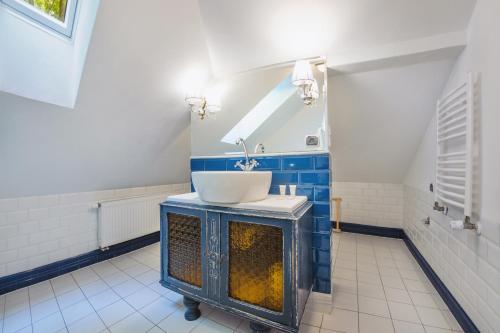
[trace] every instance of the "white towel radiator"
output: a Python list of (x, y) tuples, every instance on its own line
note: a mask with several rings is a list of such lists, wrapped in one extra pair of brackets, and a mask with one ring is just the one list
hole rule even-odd
[(467, 81), (452, 90), (437, 102), (437, 134), (435, 196), (435, 209), (446, 213), (449, 206), (464, 212), (464, 228), (476, 229), (470, 220), (472, 212), (473, 147), (474, 113), (474, 99), (475, 79), (474, 74), (469, 73)]

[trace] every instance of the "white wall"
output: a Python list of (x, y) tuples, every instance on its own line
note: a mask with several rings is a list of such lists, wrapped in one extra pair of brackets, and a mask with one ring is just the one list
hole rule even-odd
[(172, 0), (149, 0), (145, 14), (143, 2), (132, 1), (106, 0), (101, 3), (98, 13), (75, 108), (71, 110), (0, 92), (0, 198), (54, 194), (184, 182), (189, 180), (189, 158), (190, 152), (189, 113), (184, 101), (184, 91), (179, 91), (178, 80), (194, 62), (209, 67), (208, 53), (202, 33), (197, 1), (191, 0), (180, 2)]
[[(500, 196), (500, 158), (499, 149), (500, 135), (498, 129), (500, 122), (500, 97), (498, 93), (500, 86), (500, 45), (496, 31), (500, 31), (500, 23), (497, 16), (500, 11), (500, 2), (493, 0), (478, 1), (469, 26), (469, 37), (467, 48), (458, 60), (447, 83), (447, 89), (451, 89), (464, 80), (468, 71), (481, 73), (478, 119), (476, 126), (478, 134), (476, 140), (479, 147), (478, 168), (475, 179), (476, 197), (473, 214), (474, 221), (482, 223), (483, 233), (479, 237), (470, 231), (452, 232), (449, 227), (449, 218), (432, 211), (433, 196), (427, 189), (428, 183), (434, 181), (433, 165), (435, 156), (434, 151), (435, 137), (434, 124), (431, 123), (406, 178), (406, 198), (404, 228), (422, 253), (477, 325), (481, 332), (500, 332), (500, 206), (497, 201)], [(433, 220), (429, 228), (423, 227), (419, 219), (429, 215)]]
[[(334, 196), (342, 198), (340, 222), (344, 222), (394, 228), (401, 228), (401, 223), (403, 219), (404, 189), (403, 184), (377, 183), (341, 182), (333, 182), (333, 189)], [(335, 205), (333, 202), (331, 206), (332, 212), (332, 220), (335, 220)]]
[[(451, 70), (453, 59), (419, 63), (398, 67), (392, 67), (353, 74), (329, 76), (329, 118), (332, 131), (332, 164), (333, 196), (342, 196), (342, 221), (368, 225), (400, 228), (403, 220), (403, 180), (434, 111), (436, 101)], [(388, 190), (395, 190), (395, 194), (387, 195)]]
[(7, 199), (0, 199), (0, 277), (35, 268), (50, 263), (88, 252), (98, 248), (97, 228), (97, 209), (93, 208), (98, 201), (145, 195), (152, 196), (160, 195), (166, 198), (169, 195), (188, 192), (190, 188), (190, 183), (181, 184), (141, 187), (90, 192), (70, 193), (58, 195), (35, 196)]
[(89, 44), (100, 0), (78, 1), (77, 11), (78, 15), (74, 25), (74, 31), (72, 39), (65, 38), (52, 31), (33, 22), (14, 10), (0, 3), (0, 71), (2, 79), (0, 81), (0, 90), (36, 100), (72, 108), (74, 106)]
[(333, 177), (334, 182), (387, 183), (401, 184), (434, 111), (436, 101), (446, 81), (452, 66), (452, 60), (437, 61), (420, 63), (408, 66), (384, 69), (361, 73), (329, 77), (329, 90), (328, 101), (330, 125), (332, 129)]

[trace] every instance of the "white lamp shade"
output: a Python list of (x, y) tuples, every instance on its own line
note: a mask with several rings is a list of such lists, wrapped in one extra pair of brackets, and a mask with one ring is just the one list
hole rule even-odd
[(194, 89), (193, 89), (186, 94), (185, 101), (187, 103), (191, 106), (198, 106), (202, 104), (204, 100), (204, 97), (201, 91), (202, 90)]
[(295, 64), (292, 77), (292, 83), (296, 86), (312, 85), (314, 81), (314, 77), (312, 71), (309, 61), (305, 60), (298, 60)]
[(220, 96), (219, 96), (215, 94), (207, 96), (206, 103), (206, 108), (208, 112), (212, 112), (213, 113), (221, 111), (221, 103)]

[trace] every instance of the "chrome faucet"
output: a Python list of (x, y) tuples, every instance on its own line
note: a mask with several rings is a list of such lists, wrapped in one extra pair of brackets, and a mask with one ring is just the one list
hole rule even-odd
[(243, 171), (251, 171), (260, 164), (254, 159), (249, 160), (249, 157), (247, 149), (245, 142), (243, 138), (239, 138), (236, 142), (236, 145), (242, 145), (244, 150), (245, 157), (245, 161), (244, 165), (242, 160), (236, 162), (235, 167), (239, 168)]
[(258, 143), (255, 147), (254, 149), (254, 153), (256, 154), (260, 152), (260, 153), (264, 153), (265, 152), (265, 148), (263, 144), (262, 143)]

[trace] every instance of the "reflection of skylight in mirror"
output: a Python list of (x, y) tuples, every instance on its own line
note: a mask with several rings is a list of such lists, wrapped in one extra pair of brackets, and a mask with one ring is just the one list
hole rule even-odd
[(245, 140), (250, 136), (291, 96), (296, 93), (296, 87), (291, 84), (291, 75), (288, 75), (252, 109), (221, 139), (221, 142), (232, 144), (234, 144), (238, 138), (242, 138)]

